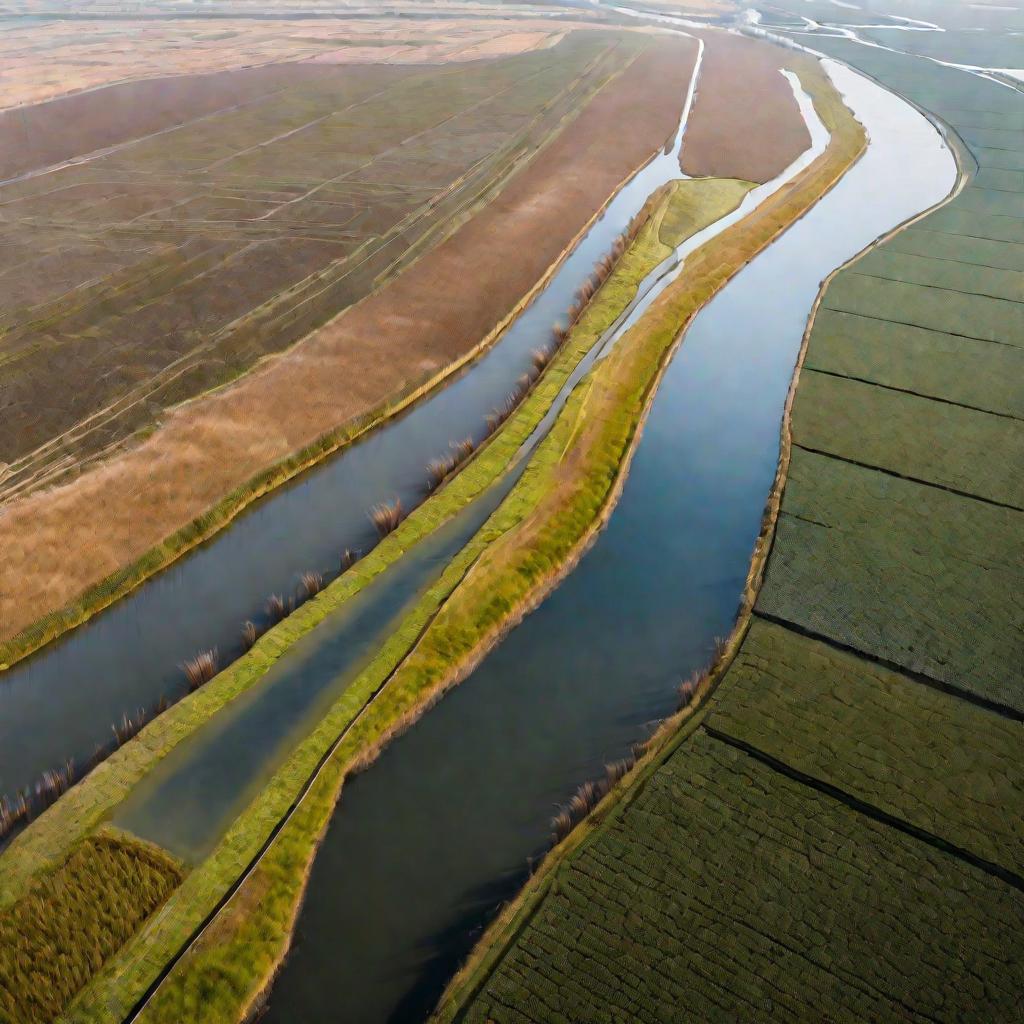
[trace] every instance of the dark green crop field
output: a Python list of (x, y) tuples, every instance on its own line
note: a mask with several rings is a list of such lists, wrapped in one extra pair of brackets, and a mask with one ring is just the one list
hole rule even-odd
[(820, 310), (815, 322), (814, 345), (807, 353), (805, 369), (825, 372), (947, 402), (1021, 419), (1024, 415), (1024, 389), (1019, 385), (1024, 373), (1024, 348), (992, 343), (829, 310)]
[[(830, 283), (814, 321), (792, 415), (792, 455), (765, 578), (741, 646), (706, 708), (611, 807), (603, 807), (540, 874), (438, 1014), (445, 1022), (890, 1022), (1009, 1024), (1024, 1020), (1024, 312), (1024, 92), (932, 62), (812, 32), (814, 47), (860, 68), (953, 125), (969, 179), (959, 196), (852, 264)], [(970, 33), (886, 32), (874, 36), (968, 64), (956, 48)], [(825, 21), (863, 22), (870, 14), (812, 1), (791, 10)], [(986, 47), (976, 33), (964, 52), (1018, 55), (1001, 66), (1021, 66), (1019, 38)]]
[[(163, 408), (236, 377), (264, 355), (280, 351), (363, 296), (481, 204), (628, 58), (605, 34), (572, 34), (554, 48), (495, 60), (437, 66), (289, 64), (219, 76), (226, 93), (219, 110), (210, 96), (199, 111), (185, 86), (175, 119), (158, 131), (140, 108), (117, 145), (105, 148), (90, 140), (103, 130), (103, 90), (94, 93), (94, 132), (82, 128), (81, 150), (72, 161), (0, 182), (0, 475), (6, 490), (37, 485), (153, 422)], [(240, 75), (245, 87), (226, 89)]]
[(1022, 513), (822, 455), (794, 449), (775, 545), (755, 611), (984, 699), (1024, 712), (1024, 691), (1019, 674), (1024, 661), (1024, 547), (1021, 543)]
[(1024, 724), (998, 716), (926, 685), (909, 685), (901, 673), (760, 619), (754, 623), (729, 674), (729, 684), (717, 690), (709, 726), (788, 766), (1011, 872), (1024, 877), (1024, 818), (1006, 813), (1024, 791)]
[[(1024, 978), (1021, 962), (1008, 962), (1005, 940), (1024, 921), (1024, 894), (958, 858), (869, 817), (702, 730), (660, 768), (634, 803), (563, 867), (521, 936), (489, 977), (461, 1020), (482, 1024), (572, 1024), (586, 1022), (829, 1022), (964, 1020), (1011, 1022)], [(985, 1005), (988, 1013), (971, 1015), (971, 1007)]]
[[(813, 372), (803, 377), (794, 411), (794, 434), (802, 447), (873, 467), (883, 467), (891, 473), (1024, 510), (1024, 475), (1007, 471), (1009, 466), (1024, 466), (1024, 421), (911, 394), (836, 375)], [(943, 438), (943, 445), (935, 445), (935, 438)]]

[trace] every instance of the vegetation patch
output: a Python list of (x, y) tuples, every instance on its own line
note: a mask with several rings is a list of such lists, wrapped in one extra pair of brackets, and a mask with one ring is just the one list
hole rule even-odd
[(1017, 385), (1024, 374), (1024, 348), (1001, 345), (820, 308), (815, 320), (813, 344), (808, 349), (805, 368), (872, 382), (885, 386), (1024, 420), (1024, 390)]
[(0, 1019), (7, 1024), (48, 1024), (63, 1011), (76, 992), (168, 897), (182, 879), (181, 866), (162, 850), (121, 834), (101, 833), (84, 840), (58, 870), (41, 876), (20, 899), (0, 911)]
[(1018, 669), (1024, 662), (1024, 641), (1015, 596), (1024, 588), (1024, 567), (1019, 544), (1021, 513), (798, 449), (793, 452), (776, 538), (756, 611), (957, 688), (969, 694), (1021, 712), (1024, 708)]

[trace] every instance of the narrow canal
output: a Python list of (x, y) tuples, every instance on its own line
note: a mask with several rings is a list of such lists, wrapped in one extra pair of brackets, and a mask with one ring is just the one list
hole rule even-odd
[(831, 73), (872, 140), (867, 154), (815, 208), (737, 276), (696, 318), (661, 384), (622, 497), (608, 527), (571, 576), (473, 674), (347, 787), (316, 859), (290, 957), (272, 993), (266, 1023), (421, 1021), (501, 901), (511, 898), (526, 876), (528, 861), (547, 847), (550, 816), (581, 782), (598, 774), (675, 707), (678, 682), (707, 662), (715, 638), (730, 631), (777, 461), (781, 415), (809, 310), (823, 278), (881, 234), (948, 195), (956, 176), (954, 161), (932, 125), (908, 104), (844, 67), (829, 63)]
[(187, 689), (180, 665), (202, 650), (217, 649), (222, 668), (242, 651), (241, 627), (246, 620), (267, 625), (266, 600), (273, 594), (293, 594), (302, 571), (319, 571), (328, 581), (337, 575), (344, 550), (367, 551), (377, 540), (368, 512), (374, 504), (399, 498), (407, 510), (424, 499), (428, 461), (448, 453), (450, 443), (470, 436), (477, 443), (487, 434), (486, 419), (532, 365), (531, 351), (550, 342), (552, 324), (563, 320), (577, 290), (654, 191), (680, 176), (679, 154), (694, 87), (692, 82), (673, 138), (616, 195), (538, 295), (489, 351), (451, 382), (405, 413), (253, 506), (225, 530), (88, 623), (0, 674), (0, 793), (11, 795), (71, 757), (81, 766), (111, 735), (111, 723), (140, 708), (151, 709), (163, 695), (173, 701)]

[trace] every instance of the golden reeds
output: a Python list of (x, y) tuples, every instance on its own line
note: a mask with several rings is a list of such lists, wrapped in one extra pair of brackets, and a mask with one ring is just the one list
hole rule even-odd
[(277, 623), (283, 620), (287, 616), (286, 607), (281, 596), (273, 593), (268, 599), (266, 605), (267, 613), (273, 623)]
[(218, 654), (217, 649), (205, 651), (186, 661), (182, 667), (188, 682), (190, 692), (197, 689), (215, 676), (218, 670)]
[(396, 529), (404, 517), (404, 513), (400, 499), (396, 498), (393, 502), (383, 502), (373, 507), (370, 511), (370, 517), (376, 528), (380, 537), (385, 537)]

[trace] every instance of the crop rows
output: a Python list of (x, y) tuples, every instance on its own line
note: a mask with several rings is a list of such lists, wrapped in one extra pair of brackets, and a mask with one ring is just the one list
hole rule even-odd
[(99, 835), (86, 839), (57, 871), (40, 878), (24, 896), (0, 911), (0, 1021), (4, 1024), (47, 1024), (63, 1011), (70, 999), (156, 908), (161, 905), (182, 878), (178, 864), (157, 848), (118, 837)]
[(1024, 874), (1024, 818), (1007, 812), (1024, 790), (1024, 726), (863, 659), (767, 622), (756, 620), (715, 699), (708, 726), (787, 765), (975, 855), (1019, 874)]
[[(570, 38), (557, 48), (559, 59), (536, 54), (451, 68), (415, 69), (383, 66), (321, 68), (315, 76), (301, 68), (275, 92), (124, 147), (86, 163), (5, 187), (1, 195), (0, 295), (6, 295), (4, 428), (0, 433), (0, 459), (12, 463), (17, 480), (75, 449), (94, 451), (149, 421), (156, 410), (239, 374), (263, 355), (280, 350), (367, 293), (429, 243), (444, 224), (460, 216), (547, 138), (558, 121), (625, 57), (608, 52), (606, 38)], [(17, 460), (98, 410), (104, 415), (59, 452), (41, 451), (23, 467)], [(57, 378), (78, 382), (55, 392), (51, 383)]]
[(616, 820), (595, 836), (560, 873), (517, 942), (494, 971), (463, 1019), (473, 1022), (739, 1021), (1010, 1020), (1023, 976), (1020, 962), (1007, 963), (1002, 938), (1020, 925), (1024, 899), (1019, 892), (956, 859), (812, 790), (701, 732), (657, 771), (635, 802)]
[(816, 318), (813, 339), (804, 364), (806, 369), (824, 371), (1004, 415), (1024, 418), (1024, 390), (1018, 385), (1024, 374), (1024, 349), (1008, 345), (994, 345), (988, 342), (822, 309)]
[[(1024, 420), (991, 414), (842, 377), (808, 372), (802, 379), (793, 414), (793, 439), (802, 446), (918, 480), (1017, 508), (1024, 508), (1024, 478), (1019, 474), (1005, 472), (1008, 465), (1024, 465)], [(944, 444), (935, 444), (935, 438), (943, 438)]]
[(1024, 710), (1019, 670), (1024, 661), (1024, 638), (1018, 626), (1024, 619), (1024, 559), (1020, 546), (1020, 513), (797, 449), (794, 453), (773, 553), (756, 610), (996, 702)]

